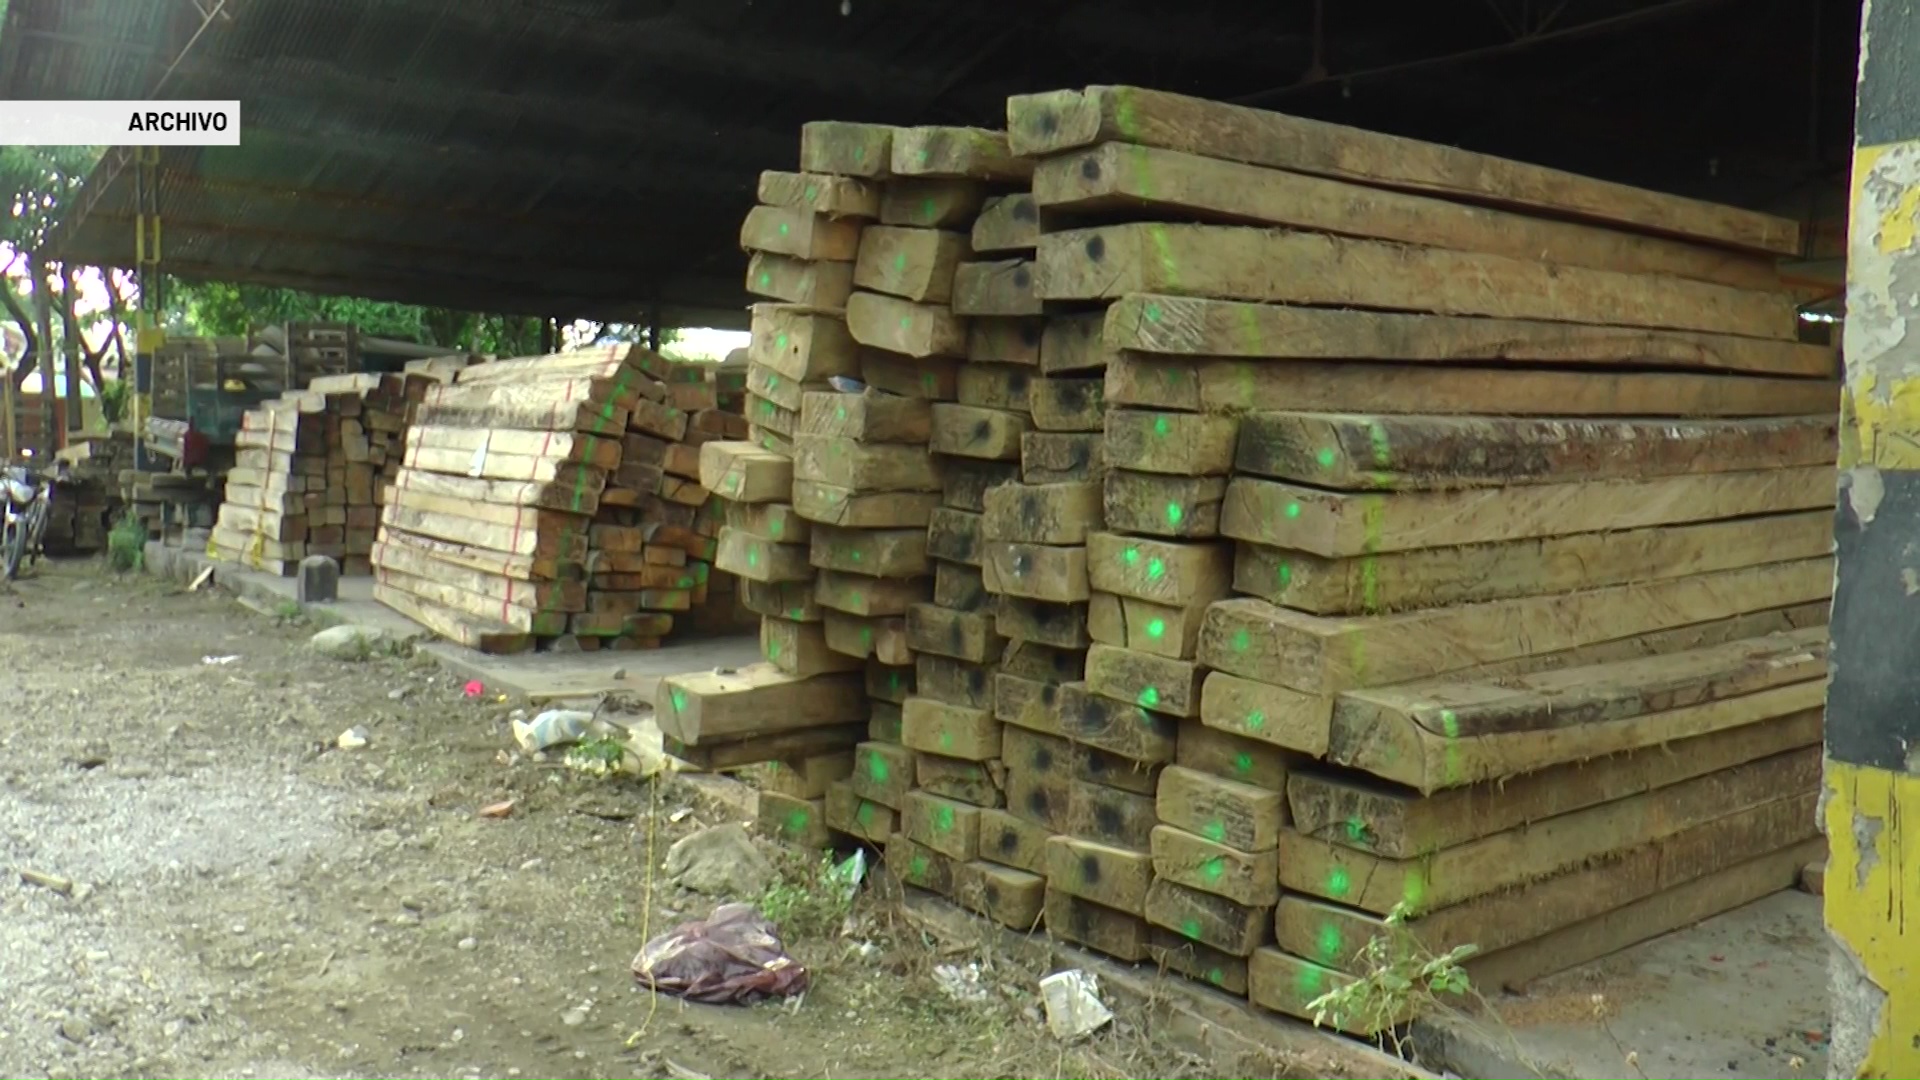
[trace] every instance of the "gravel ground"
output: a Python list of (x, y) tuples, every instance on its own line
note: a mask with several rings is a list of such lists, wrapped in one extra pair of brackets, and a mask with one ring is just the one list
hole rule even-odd
[[(814, 983), (802, 1001), (748, 1008), (689, 1006), (637, 992), (627, 966), (646, 937), (711, 906), (650, 873), (675, 837), (731, 818), (688, 785), (595, 778), (513, 755), (507, 703), (465, 700), (453, 678), (415, 659), (333, 662), (304, 647), (313, 629), (261, 617), (222, 595), (66, 562), (0, 592), (0, 883), (0, 1075), (24, 1077), (699, 1076), (1106, 1076), (1289, 1075), (1282, 1064), (1197, 1062), (1161, 1046), (1129, 1018), (1087, 1044), (1062, 1049), (1037, 1021), (1032, 970), (900, 925), (898, 909), (864, 898), (845, 932), (786, 933)], [(931, 977), (936, 962), (981, 965), (991, 1000), (956, 1004)], [(803, 889), (809, 861), (767, 849)], [(370, 735), (363, 749), (336, 749), (338, 734), (358, 724)], [(507, 819), (483, 818), (478, 809), (512, 798)]]

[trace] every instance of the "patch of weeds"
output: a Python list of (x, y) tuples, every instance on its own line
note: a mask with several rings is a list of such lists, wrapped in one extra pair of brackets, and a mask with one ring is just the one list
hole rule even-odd
[(575, 770), (595, 775), (612, 775), (620, 771), (626, 755), (626, 746), (620, 739), (609, 737), (600, 737), (581, 741), (568, 749), (565, 755), (565, 764)]
[(761, 898), (760, 911), (778, 926), (784, 938), (829, 937), (837, 933), (851, 913), (858, 886), (847, 881), (832, 851), (821, 853), (816, 861), (805, 861), (797, 855), (787, 855), (780, 875)]
[(1455, 1007), (1471, 995), (1477, 997), (1462, 963), (1478, 951), (1478, 945), (1460, 945), (1439, 956), (1430, 951), (1406, 925), (1410, 913), (1404, 902), (1396, 905), (1385, 921), (1382, 932), (1371, 937), (1355, 958), (1363, 974), (1307, 1003), (1315, 1024), (1381, 1032), (1382, 1047), (1405, 1057), (1403, 1025), (1422, 1015)]
[(285, 600), (278, 603), (274, 610), (274, 616), (279, 622), (294, 625), (303, 624), (306, 620), (305, 610), (297, 601)]
[(144, 524), (136, 517), (127, 514), (114, 523), (107, 537), (107, 559), (109, 567), (115, 572), (124, 573), (144, 570), (144, 548), (149, 536)]

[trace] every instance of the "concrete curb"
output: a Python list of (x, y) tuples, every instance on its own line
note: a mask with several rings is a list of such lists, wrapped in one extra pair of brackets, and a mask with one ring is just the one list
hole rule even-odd
[(209, 566), (214, 567), (213, 584), (255, 611), (273, 618), (294, 608), (316, 627), (351, 625), (377, 630), (413, 645), (416, 654), (430, 658), (458, 679), (481, 681), (491, 693), (504, 693), (534, 704), (589, 698), (608, 692), (631, 694), (650, 704), (662, 676), (723, 666), (737, 667), (759, 658), (758, 639), (751, 635), (690, 641), (680, 646), (647, 651), (491, 656), (450, 642), (369, 597), (365, 578), (342, 580), (343, 593), (351, 587), (363, 596), (322, 604), (299, 604), (295, 579), (250, 570), (238, 564), (208, 558), (203, 551), (147, 543), (146, 571), (160, 577), (188, 582)]
[(439, 640), (435, 634), (382, 606), (352, 603), (302, 603), (295, 599), (295, 579), (266, 575), (186, 549), (166, 547), (150, 540), (145, 549), (145, 570), (157, 576), (188, 583), (209, 566), (215, 569), (211, 585), (234, 596), (249, 609), (268, 617), (278, 617), (288, 608), (295, 609), (316, 628), (351, 625), (382, 632), (412, 646), (416, 654), (430, 657), (452, 675), (479, 680), (496, 690), (523, 697), (527, 691), (497, 669), (459, 654), (464, 651)]

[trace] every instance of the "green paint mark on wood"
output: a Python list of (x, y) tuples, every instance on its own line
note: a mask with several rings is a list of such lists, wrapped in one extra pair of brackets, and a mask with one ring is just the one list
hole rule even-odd
[(1337, 926), (1330, 922), (1322, 924), (1318, 933), (1317, 950), (1322, 962), (1331, 964), (1339, 959), (1342, 946), (1342, 936)]

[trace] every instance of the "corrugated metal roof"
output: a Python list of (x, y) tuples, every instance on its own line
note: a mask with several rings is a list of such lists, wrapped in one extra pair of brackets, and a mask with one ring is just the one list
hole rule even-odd
[[(242, 148), (181, 148), (162, 155), (166, 264), (177, 273), (494, 310), (631, 317), (649, 305), (739, 314), (743, 261), (734, 241), (760, 169), (793, 167), (801, 122), (828, 117), (902, 123), (998, 123), (1007, 93), (1099, 82), (1130, 82), (1228, 98), (1297, 81), (1316, 57), (1311, 3), (1258, 0), (843, 0), (779, 0), (226, 0), (226, 8), (174, 70), (164, 97), (243, 100)], [(1660, 7), (1672, 14), (1647, 29), (1539, 45), (1513, 39), (1513, 19), (1568, 7), (1503, 0), (1348, 0), (1328, 5), (1320, 58), (1336, 74), (1471, 49), (1495, 49), (1475, 62), (1300, 90), (1276, 107), (1779, 211), (1779, 200), (1844, 164), (1856, 0), (1579, 0), (1567, 23)], [(0, 39), (0, 97), (145, 98), (216, 0), (12, 0)], [(110, 153), (56, 243), (78, 261), (126, 266), (133, 259), (131, 173)], [(1823, 70), (1842, 93), (1808, 99)]]

